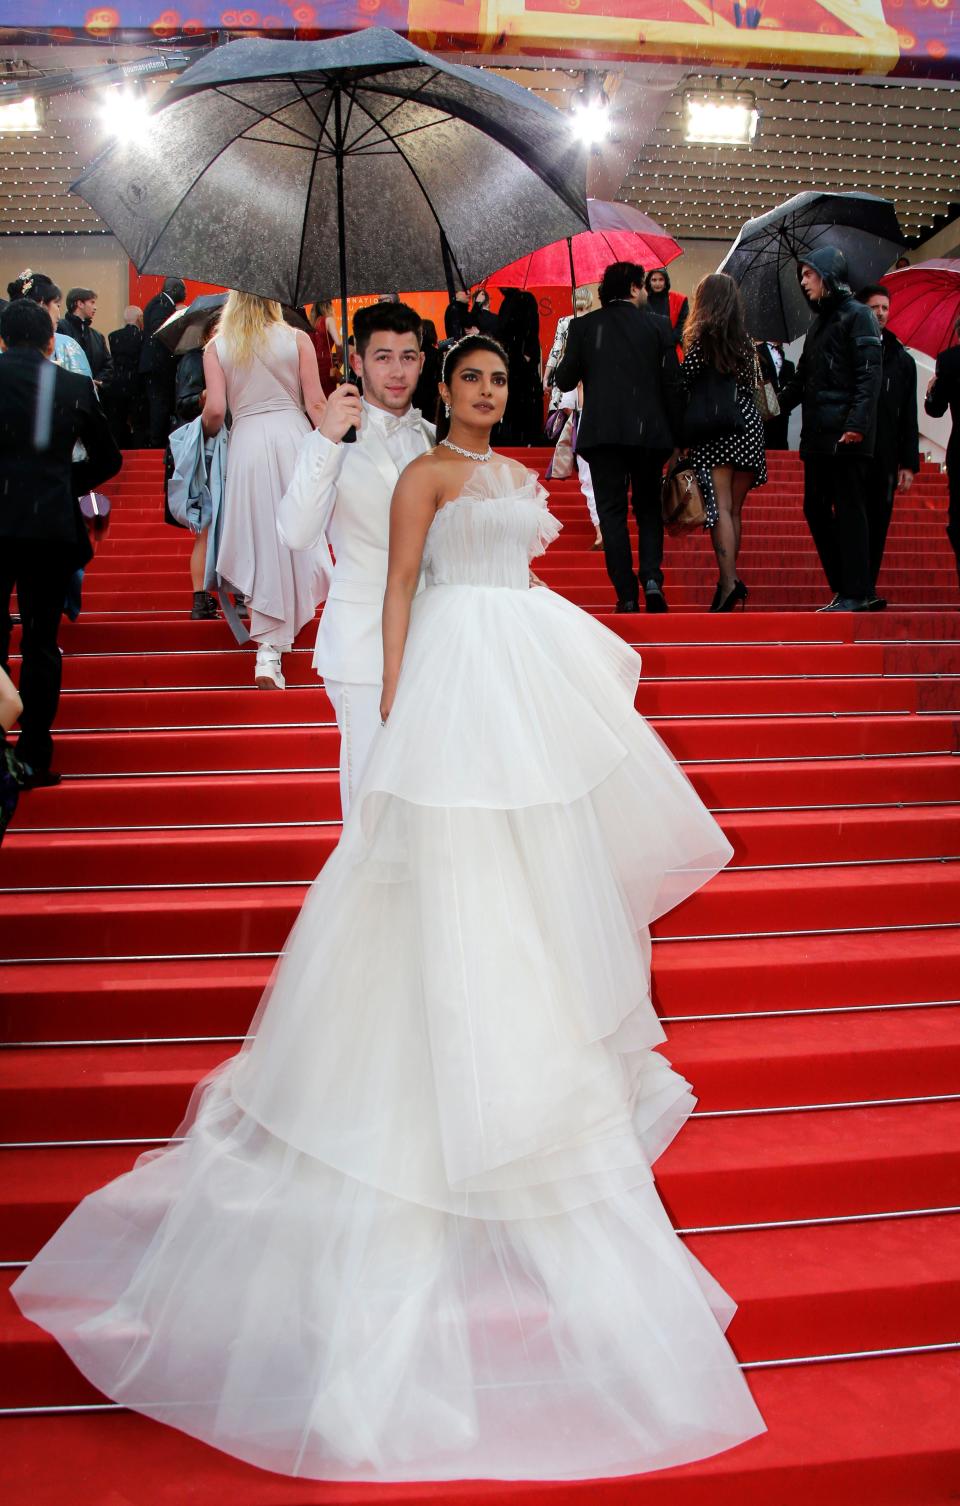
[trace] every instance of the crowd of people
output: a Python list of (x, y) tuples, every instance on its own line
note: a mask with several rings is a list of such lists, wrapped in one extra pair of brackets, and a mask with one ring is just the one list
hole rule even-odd
[[(766, 453), (786, 445), (789, 412), (800, 406), (805, 515), (831, 595), (823, 611), (881, 610), (878, 582), (896, 491), (907, 492), (919, 467), (915, 362), (889, 329), (890, 293), (881, 283), (852, 293), (841, 253), (825, 246), (797, 264), (797, 277), (814, 314), (796, 369), (779, 344), (751, 339), (740, 290), (724, 273), (704, 277), (690, 299), (672, 290), (666, 270), (622, 261), (606, 267), (597, 295), (580, 288), (543, 364), (537, 300), (527, 290), (507, 289), (495, 314), (485, 287), (450, 299), (442, 332), (391, 294), (357, 313), (346, 351), (351, 381), (339, 386), (343, 341), (330, 304), (319, 303), (294, 318), (276, 302), (235, 291), (204, 315), (194, 347), (181, 357), (156, 334), (185, 301), (184, 281), (170, 276), (144, 310), (128, 306), (122, 326), (105, 337), (95, 328), (97, 292), (87, 287), (62, 292), (47, 275), (27, 270), (11, 282), (2, 326), (3, 432), (3, 571), (0, 580), (0, 665), (6, 667), (14, 588), (23, 622), (20, 757), (27, 785), (54, 781), (50, 736), (59, 687), (58, 622), (66, 600), (76, 616), (91, 541), (76, 501), (119, 469), (121, 448), (143, 440), (197, 457), (218, 439), (220, 496), (198, 526), (190, 563), (193, 618), (215, 617), (231, 602), (231, 625), (245, 619), (256, 650), (253, 678), (262, 689), (284, 689), (283, 656), (324, 599), (380, 607), (386, 567), (385, 537), (374, 584), (351, 579), (333, 509), (310, 544), (282, 518), (283, 504), (311, 433), (330, 443), (325, 460), (338, 476), (346, 452), (365, 464), (368, 489), (376, 467), (395, 480), (412, 454), (397, 433), (428, 446), (443, 409), (445, 364), (465, 340), (484, 340), (502, 354), (509, 378), (492, 440), (506, 448), (544, 443), (544, 397), (564, 428), (620, 613), (670, 610), (664, 587), (663, 475), (692, 472), (701, 506), (696, 521), (710, 533), (719, 571), (710, 611), (728, 612), (747, 601), (748, 587), (738, 571), (746, 499), (767, 478)], [(363, 743), (375, 720), (371, 699), (374, 670), (352, 679), (336, 646), (318, 657), (346, 741)], [(960, 352), (944, 352), (926, 398), (928, 413), (958, 412)], [(960, 560), (960, 459), (956, 428), (949, 449), (951, 543)], [(47, 402), (43, 445), (23, 414), (37, 412)], [(321, 645), (346, 614), (326, 607)], [(639, 558), (635, 563), (627, 523), (631, 507), (639, 530)], [(39, 508), (26, 500), (38, 488), (45, 499)], [(377, 636), (377, 624), (365, 619), (362, 634)], [(212, 550), (208, 518), (219, 518)]]

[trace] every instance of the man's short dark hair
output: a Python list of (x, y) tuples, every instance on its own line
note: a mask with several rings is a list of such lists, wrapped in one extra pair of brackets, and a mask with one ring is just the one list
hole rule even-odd
[(891, 295), (889, 290), (884, 284), (879, 284), (868, 285), (860, 289), (856, 296), (858, 301), (864, 304), (868, 303), (870, 298), (876, 296), (883, 296), (890, 300)]
[(643, 287), (645, 276), (643, 265), (626, 261), (610, 263), (604, 271), (599, 287), (599, 297), (601, 305), (605, 306), (611, 301), (630, 298), (632, 286)]
[(388, 332), (400, 334), (415, 334), (419, 346), (421, 341), (422, 323), (420, 315), (410, 306), (400, 302), (378, 303), (358, 310), (353, 319), (353, 328), (356, 354), (363, 356), (374, 332)]
[(45, 307), (28, 298), (23, 298), (10, 303), (0, 316), (0, 337), (8, 349), (29, 348), (43, 352), (47, 350), (54, 331), (52, 320)]
[(95, 290), (89, 288), (75, 287), (68, 290), (66, 297), (66, 306), (68, 313), (72, 314), (75, 310), (77, 304), (97, 297)]
[(165, 277), (162, 291), (179, 303), (185, 299), (186, 295), (186, 288), (182, 279), (175, 276)]

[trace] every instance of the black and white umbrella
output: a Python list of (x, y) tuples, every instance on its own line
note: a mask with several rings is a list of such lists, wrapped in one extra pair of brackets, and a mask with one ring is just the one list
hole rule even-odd
[(905, 243), (892, 201), (861, 192), (837, 193), (804, 191), (765, 214), (746, 223), (718, 270), (731, 276), (739, 284), (746, 306), (748, 327), (754, 338), (787, 342), (805, 334), (814, 315), (799, 286), (796, 267), (805, 255), (823, 246), (835, 247), (845, 255), (853, 290), (879, 279), (892, 265)]
[(117, 143), (95, 160), (73, 187), (107, 223), (141, 272), (175, 272), (297, 305), (339, 295), (471, 285), (511, 259), (588, 227), (584, 157), (560, 111), (495, 72), (443, 62), (387, 29), (373, 28), (322, 42), (244, 39), (216, 48), (186, 71), (170, 88), (143, 141)]

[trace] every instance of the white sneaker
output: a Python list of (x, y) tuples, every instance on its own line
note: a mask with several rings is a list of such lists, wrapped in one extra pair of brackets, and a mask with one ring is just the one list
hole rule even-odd
[(281, 650), (273, 646), (261, 646), (257, 649), (255, 673), (255, 682), (258, 687), (265, 690), (278, 689), (285, 689), (285, 681), (281, 668)]

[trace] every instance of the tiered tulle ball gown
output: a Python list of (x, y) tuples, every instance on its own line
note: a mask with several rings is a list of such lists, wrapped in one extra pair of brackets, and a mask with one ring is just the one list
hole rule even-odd
[(107, 1396), (270, 1470), (329, 1479), (571, 1478), (631, 1474), (710, 1455), (764, 1430), (723, 1331), (734, 1306), (677, 1238), (656, 1195), (650, 1167), (694, 1107), (689, 1087), (654, 1049), (665, 1037), (649, 1000), (649, 922), (708, 881), (731, 857), (728, 843), (663, 745), (633, 708), (640, 660), (622, 641), (551, 591), (528, 586), (528, 564), (560, 531), (533, 476), (499, 459), (475, 471), (461, 497), (439, 510), (426, 539), (426, 589), (415, 603), (398, 692), (337, 850), (312, 888), (243, 1050), (197, 1089), (179, 1143), (142, 1157), (131, 1172), (85, 1199), (15, 1284), (21, 1309), (53, 1334)]

